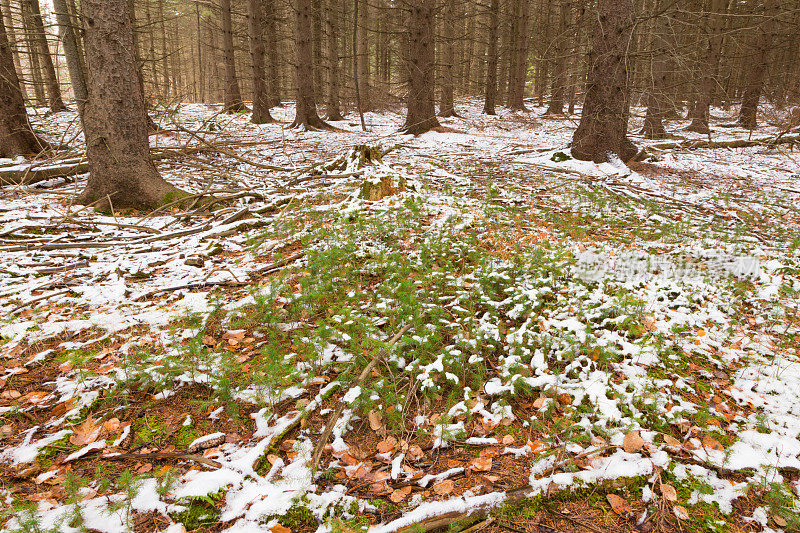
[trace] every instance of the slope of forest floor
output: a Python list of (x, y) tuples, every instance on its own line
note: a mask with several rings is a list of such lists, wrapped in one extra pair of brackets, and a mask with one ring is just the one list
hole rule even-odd
[[(415, 138), (395, 133), (404, 118), (398, 113), (367, 113), (368, 132), (360, 132), (354, 116), (326, 132), (296, 132), (280, 124), (251, 125), (247, 115), (222, 115), (212, 106), (184, 105), (160, 116), (164, 132), (150, 139), (156, 149), (175, 148), (175, 157), (157, 162), (163, 176), (191, 194), (213, 194), (214, 201), (168, 205), (154, 213), (100, 213), (71, 204), (86, 175), (0, 189), (0, 469), (1, 527), (7, 531), (320, 531), (570, 531), (799, 531), (800, 475), (800, 157), (790, 144), (708, 147), (709, 138), (685, 132), (680, 120), (667, 123), (681, 138), (658, 142), (632, 137), (649, 154), (641, 163), (600, 165), (570, 160), (566, 146), (578, 119), (503, 112), (495, 118), (480, 115), (480, 102), (469, 100), (440, 129)], [(714, 108), (711, 142), (786, 137), (777, 124), (752, 133), (732, 126), (734, 112)], [(74, 112), (36, 118), (36, 127), (81, 153)], [(274, 110), (279, 120), (291, 119), (289, 107)]]

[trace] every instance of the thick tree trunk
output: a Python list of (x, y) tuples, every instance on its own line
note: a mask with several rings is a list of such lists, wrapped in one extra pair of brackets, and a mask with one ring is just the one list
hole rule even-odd
[(331, 128), (319, 116), (316, 108), (313, 75), (312, 26), (313, 22), (311, 0), (296, 0), (295, 10), (296, 18), (295, 50), (296, 50), (295, 66), (297, 89), (296, 111), (294, 120), (290, 127), (321, 129)]
[(741, 126), (751, 130), (757, 128), (757, 113), (758, 105), (763, 89), (767, 71), (769, 54), (774, 40), (775, 21), (774, 4), (772, 0), (766, 0), (764, 4), (764, 13), (767, 18), (757, 29), (752, 49), (752, 55), (747, 63), (746, 83), (739, 115), (737, 123)]
[(222, 45), (225, 81), (223, 97), (224, 97), (224, 108), (225, 112), (232, 113), (243, 111), (247, 109), (242, 99), (236, 72), (233, 37), (231, 6), (231, 0), (220, 0), (220, 6), (222, 29)]
[(409, 40), (408, 67), (409, 84), (406, 120), (402, 130), (406, 133), (417, 135), (424, 133), (440, 125), (436, 117), (434, 95), (434, 4), (429, 0), (409, 0)]
[(524, 104), (524, 97), (527, 75), (527, 58), (529, 33), (530, 7), (529, 0), (515, 0), (514, 24), (512, 26), (512, 34), (513, 52), (511, 58), (507, 100), (511, 111), (528, 111)]
[(267, 70), (268, 90), (270, 102), (270, 107), (274, 107), (282, 105), (281, 96), (281, 90), (279, 64), (278, 43), (277, 37), (275, 0), (264, 0), (265, 25), (267, 53)]
[(568, 27), (569, 5), (565, 0), (561, 0), (559, 15), (559, 29), (556, 44), (556, 54), (551, 85), (551, 94), (549, 104), (545, 114), (550, 114), (561, 115), (564, 111), (564, 91), (566, 84), (566, 64), (569, 60), (566, 53), (568, 36)]
[(34, 33), (33, 37), (39, 54), (41, 66), (42, 66), (45, 80), (48, 102), (51, 112), (60, 112), (68, 109), (63, 100), (59, 83), (55, 70), (47, 40), (39, 4), (39, 0), (22, 0), (28, 2), (28, 8), (30, 12), (32, 28)]
[(454, 73), (453, 75), (455, 56), (454, 50), (455, 30), (455, 4), (454, 0), (445, 0), (443, 8), (444, 25), (442, 63), (442, 83), (439, 116), (444, 117), (458, 116), (454, 107)]
[[(15, 65), (18, 77), (21, 77), (22, 69), (19, 53), (19, 44), (15, 35), (11, 13), (10, 0), (0, 0), (0, 8), (4, 14), (3, 22), (5, 25), (7, 39), (11, 48), (13, 60), (13, 64)], [(23, 99), (25, 99), (25, 95), (23, 93)]]
[(571, 152), (576, 159), (600, 162), (608, 161), (610, 154), (615, 154), (625, 163), (636, 155), (637, 149), (627, 137), (627, 100), (628, 64), (627, 51), (634, 21), (632, 0), (599, 0), (597, 20), (587, 82), (587, 89), (580, 123), (573, 136)]
[(14, 157), (20, 155), (33, 155), (41, 152), (49, 147), (48, 143), (36, 136), (32, 131), (24, 104), (19, 79), (14, 64), (10, 45), (6, 34), (4, 13), (0, 13), (0, 157)]
[(490, 115), (496, 115), (495, 109), (497, 93), (498, 40), (499, 16), (499, 8), (500, 0), (491, 0), (489, 11), (489, 17), (487, 63), (485, 94), (485, 99), (483, 113)]
[(341, 0), (326, 0), (327, 49), (328, 75), (329, 79), (328, 92), (326, 107), (326, 119), (330, 121), (337, 121), (344, 120), (340, 110), (340, 70), (339, 66), (340, 62), (338, 36), (340, 27), (339, 20), (340, 13), (342, 9)]
[(692, 121), (687, 130), (705, 134), (710, 133), (709, 122), (709, 110), (717, 83), (716, 76), (720, 62), (723, 34), (724, 16), (728, 0), (711, 0), (711, 12), (703, 17), (707, 20), (708, 38), (708, 48), (702, 64), (702, 72), (699, 93), (694, 105), (690, 110), (690, 117)]
[(78, 46), (73, 26), (71, 13), (65, 0), (52, 0), (59, 30), (59, 35), (63, 48), (73, 93), (81, 120), (83, 119), (84, 109), (87, 98), (86, 78), (82, 55)]
[[(667, 60), (668, 45), (666, 36), (667, 32), (664, 22), (669, 15), (663, 13), (655, 22), (652, 31), (652, 59), (650, 67), (650, 79), (648, 80), (647, 109), (641, 134), (650, 139), (664, 139), (667, 135), (663, 122), (667, 114), (668, 65)], [(656, 0), (654, 5), (656, 12), (660, 12), (662, 1)]]
[(365, 0), (355, 0), (360, 2), (359, 11), (359, 18), (357, 22), (358, 39), (357, 42), (358, 72), (357, 72), (361, 102), (361, 107), (363, 111), (371, 110), (373, 105), (371, 92), (370, 77), (370, 62), (368, 41), (369, 35), (368, 29), (369, 19), (368, 7), (369, 3)]
[(133, 50), (133, 30), (126, 0), (81, 0), (85, 23), (87, 76), (89, 97), (85, 109), (87, 156), (90, 167), (90, 176), (86, 187), (79, 199), (82, 204), (96, 203), (96, 208), (103, 210), (126, 208), (144, 209), (157, 207), (181, 192), (161, 178), (151, 159), (148, 141), (145, 101), (136, 77), (136, 62)]
[[(42, 75), (42, 70), (39, 51), (37, 50), (35, 30), (33, 29), (32, 14), (29, 2), (20, 2), (20, 8), (24, 35), (25, 47), (27, 52), (30, 75), (30, 79), (25, 80), (33, 86), (34, 100), (35, 105), (39, 106), (47, 104)], [(24, 78), (21, 71), (20, 75)]]
[(253, 109), (251, 121), (258, 124), (275, 122), (269, 111), (269, 101), (265, 78), (265, 48), (263, 36), (263, 14), (261, 0), (248, 0), (248, 26), (250, 49), (252, 62), (253, 84)]

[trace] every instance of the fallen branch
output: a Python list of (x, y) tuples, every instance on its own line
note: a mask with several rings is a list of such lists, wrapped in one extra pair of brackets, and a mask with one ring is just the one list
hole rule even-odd
[(127, 453), (106, 456), (102, 455), (87, 455), (74, 459), (74, 461), (93, 458), (98, 458), (102, 460), (114, 461), (134, 459), (168, 459), (189, 460), (204, 464), (213, 468), (220, 468), (223, 466), (219, 462), (212, 460), (197, 454), (174, 452), (155, 452), (143, 454)]
[(665, 142), (648, 145), (648, 147), (661, 150), (672, 149), (690, 149), (713, 148), (737, 148), (757, 146), (773, 146), (781, 144), (792, 144), (800, 142), (800, 136), (780, 136), (775, 137), (752, 139), (737, 139), (726, 141), (691, 140), (676, 142)]
[[(314, 450), (310, 466), (311, 470), (315, 471), (321, 458), (322, 453), (330, 437), (336, 422), (341, 416), (346, 406), (346, 402), (340, 402), (329, 418), (328, 422)], [(386, 355), (386, 351), (382, 347), (373, 357), (356, 379), (351, 388), (360, 386), (372, 370), (382, 358)], [(392, 346), (399, 340), (406, 331), (412, 327), (411, 323), (405, 325), (388, 341), (387, 346)]]

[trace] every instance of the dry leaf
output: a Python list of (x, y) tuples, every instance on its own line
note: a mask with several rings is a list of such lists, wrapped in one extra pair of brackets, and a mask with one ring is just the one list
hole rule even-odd
[(679, 505), (675, 505), (674, 510), (675, 516), (681, 520), (685, 520), (689, 518), (688, 510), (684, 507)]
[(565, 392), (558, 395), (558, 400), (561, 405), (568, 405), (572, 403), (573, 399), (571, 395), (570, 394)]
[(215, 340), (212, 336), (208, 335), (203, 335), (202, 340), (203, 344), (209, 347), (213, 347), (217, 344)]
[(412, 489), (410, 485), (409, 486), (394, 490), (389, 497), (390, 501), (396, 504), (402, 501), (410, 494)]
[(276, 464), (277, 462), (281, 460), (280, 457), (274, 454), (268, 454), (267, 457), (268, 462), (272, 465)]
[(8, 390), (1, 393), (0, 394), (0, 398), (4, 399), (5, 400), (14, 400), (20, 397), (21, 397), (21, 393), (19, 391), (15, 390)]
[(83, 446), (96, 441), (100, 434), (102, 427), (96, 425), (92, 417), (90, 416), (81, 424), (73, 429), (73, 435), (70, 436), (69, 441), (72, 444), (78, 446)]
[(625, 435), (623, 442), (623, 448), (626, 452), (631, 453), (637, 452), (641, 450), (645, 443), (641, 437), (638, 430), (634, 430)]
[(137, 473), (146, 473), (152, 471), (153, 467), (152, 463), (145, 463), (138, 468), (136, 470)]
[(725, 449), (722, 444), (712, 437), (707, 435), (703, 437), (702, 442), (703, 446), (714, 450), (721, 451)]
[(379, 453), (383, 454), (392, 452), (394, 450), (394, 446), (390, 444), (387, 440), (383, 440), (377, 444), (377, 449)]
[(424, 457), (425, 454), (417, 444), (409, 446), (408, 450), (406, 454), (406, 458), (411, 461), (415, 461), (419, 460)]
[(533, 407), (538, 410), (542, 408), (546, 399), (543, 397), (538, 397), (533, 403)]
[(612, 508), (615, 513), (622, 516), (626, 515), (633, 511), (629, 503), (626, 499), (616, 495), (612, 494), (608, 494), (607, 499)]
[(491, 470), (492, 466), (492, 457), (478, 457), (471, 461), (468, 468), (472, 470), (477, 471), (485, 472)]
[(378, 431), (382, 427), (382, 423), (381, 416), (377, 411), (371, 410), (368, 415), (368, 417), (370, 428), (374, 431)]
[(270, 531), (272, 532), (270, 533), (292, 533), (292, 530), (279, 524), (275, 524), (277, 525), (271, 527)]
[(457, 460), (452, 459), (448, 459), (447, 462), (448, 469), (457, 468), (461, 466), (461, 462)]
[(782, 528), (787, 526), (788, 524), (787, 520), (783, 517), (777, 514), (772, 513), (771, 516), (772, 520), (774, 521), (777, 526), (782, 527)]
[(682, 444), (679, 440), (675, 438), (670, 435), (665, 434), (663, 435), (664, 443), (670, 446), (679, 446)]
[(121, 432), (121, 423), (119, 419), (115, 417), (108, 420), (103, 423), (103, 428), (110, 434), (115, 434)]
[(454, 488), (453, 480), (445, 480), (439, 483), (438, 483), (433, 486), (433, 491), (438, 495), (446, 495), (451, 494)]
[(510, 445), (514, 443), (515, 439), (513, 435), (508, 434), (503, 437), (501, 442), (505, 445)]
[(661, 488), (661, 492), (664, 498), (669, 501), (673, 502), (677, 500), (677, 494), (676, 490), (672, 485), (668, 484), (661, 483), (660, 488)]

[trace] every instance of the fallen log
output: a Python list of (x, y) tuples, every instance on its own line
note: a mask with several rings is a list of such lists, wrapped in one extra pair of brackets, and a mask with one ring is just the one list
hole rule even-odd
[(776, 137), (749, 139), (737, 139), (726, 141), (691, 140), (672, 142), (664, 142), (647, 145), (647, 147), (660, 150), (675, 149), (727, 148), (738, 148), (758, 146), (773, 146), (783, 144), (794, 144), (800, 142), (800, 136), (780, 136)]

